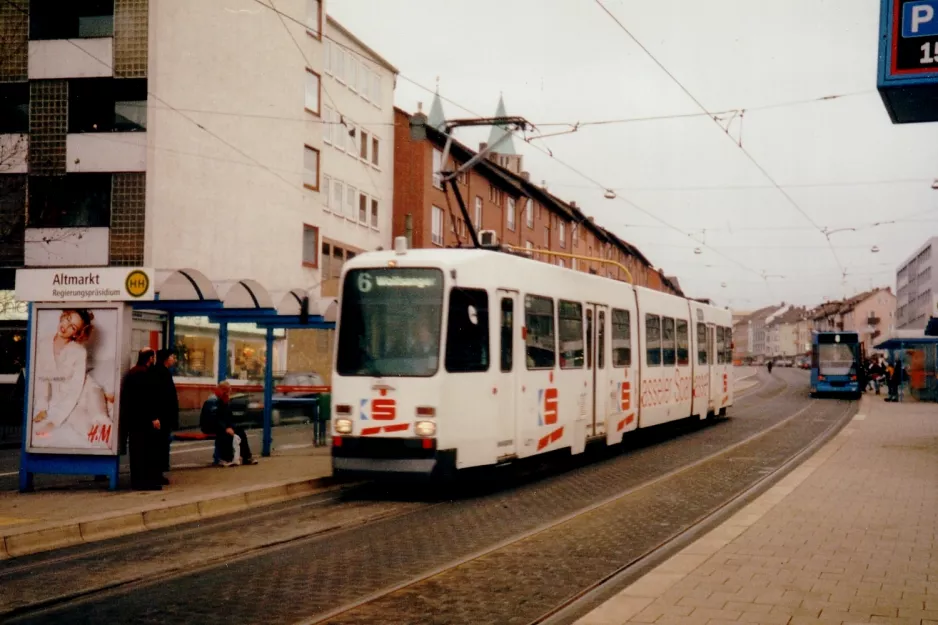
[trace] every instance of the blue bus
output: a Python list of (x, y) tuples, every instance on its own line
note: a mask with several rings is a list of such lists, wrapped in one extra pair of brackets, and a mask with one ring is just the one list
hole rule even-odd
[(862, 352), (862, 346), (857, 332), (814, 332), (812, 338), (811, 381), (811, 396), (819, 394), (850, 394), (858, 397), (862, 392), (859, 380)]

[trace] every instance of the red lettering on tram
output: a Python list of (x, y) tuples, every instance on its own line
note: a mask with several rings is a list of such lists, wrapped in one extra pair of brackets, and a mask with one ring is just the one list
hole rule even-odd
[(631, 407), (631, 386), (629, 381), (626, 381), (621, 384), (620, 405), (620, 410), (624, 412), (624, 411), (628, 411)]

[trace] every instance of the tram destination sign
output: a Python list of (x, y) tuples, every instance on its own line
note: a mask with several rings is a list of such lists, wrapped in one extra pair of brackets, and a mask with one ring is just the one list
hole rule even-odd
[(938, 0), (881, 0), (879, 66), (878, 87), (893, 123), (916, 123), (938, 121)]

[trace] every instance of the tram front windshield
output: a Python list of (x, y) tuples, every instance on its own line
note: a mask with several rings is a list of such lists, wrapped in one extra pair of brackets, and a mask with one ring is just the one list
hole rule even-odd
[(348, 271), (343, 285), (336, 368), (340, 376), (433, 376), (439, 368), (441, 322), (443, 299), (443, 273), (440, 269), (418, 268), (371, 268)]
[(819, 373), (827, 375), (854, 375), (857, 373), (855, 368), (857, 344), (832, 343), (818, 345), (819, 359)]

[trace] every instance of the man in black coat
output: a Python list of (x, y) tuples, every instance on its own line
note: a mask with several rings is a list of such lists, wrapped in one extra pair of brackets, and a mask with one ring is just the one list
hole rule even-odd
[(222, 466), (232, 466), (234, 457), (233, 439), (236, 434), (240, 439), (239, 447), (242, 464), (257, 464), (257, 460), (253, 457), (247, 440), (247, 436), (243, 429), (235, 426), (235, 421), (229, 406), (230, 386), (227, 381), (223, 381), (217, 386), (213, 397), (204, 403), (200, 417), (200, 423), (202, 431), (216, 435), (216, 447)]
[(144, 348), (139, 351), (136, 365), (129, 370), (122, 380), (121, 386), (119, 420), (121, 432), (126, 432), (129, 439), (130, 467), (132, 488), (140, 490), (162, 490), (160, 457), (160, 423), (154, 411), (154, 391), (153, 378), (149, 370), (155, 360), (155, 352), (150, 348)]
[[(169, 349), (160, 349), (156, 355), (156, 363), (149, 369), (153, 379), (154, 395), (153, 399), (156, 418), (160, 421), (161, 457), (160, 463), (161, 471), (170, 471), (170, 448), (172, 433), (179, 427), (179, 407), (177, 391), (173, 379), (172, 369), (176, 362), (175, 354)], [(164, 485), (169, 484), (169, 480), (161, 474), (161, 481)]]

